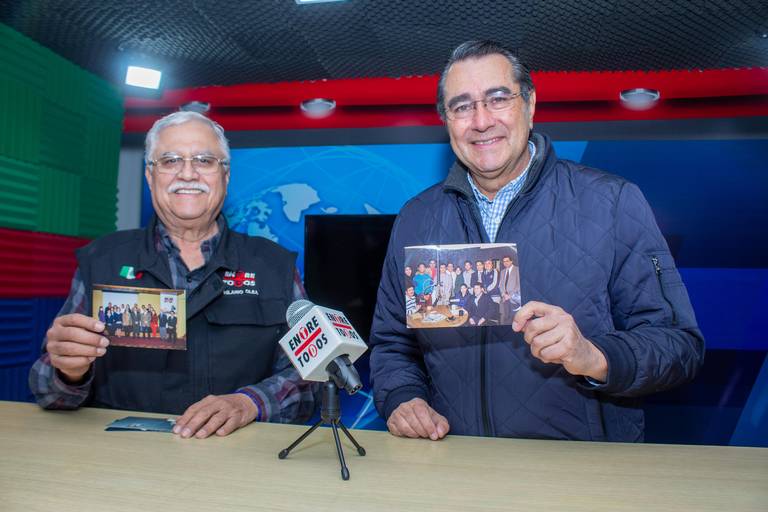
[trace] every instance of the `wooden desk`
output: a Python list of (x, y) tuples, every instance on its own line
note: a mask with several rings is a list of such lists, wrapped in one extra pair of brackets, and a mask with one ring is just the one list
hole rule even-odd
[(359, 457), (348, 442), (344, 443), (352, 480), (342, 482), (329, 428), (317, 431), (285, 460), (278, 460), (277, 453), (305, 430), (303, 426), (254, 424), (225, 438), (183, 440), (170, 434), (103, 431), (106, 424), (128, 412), (91, 409), (69, 412), (47, 412), (29, 404), (0, 402), (0, 511), (28, 511), (140, 511), (227, 511), (300, 510), (338, 512), (357, 511), (565, 511), (739, 511), (768, 509), (768, 449), (663, 445), (640, 445), (451, 437), (439, 442), (395, 438), (384, 432), (353, 431), (369, 455)]
[[(429, 314), (429, 312), (423, 311), (407, 316), (407, 327), (412, 328), (433, 328), (456, 327), (461, 326), (467, 322), (468, 318), (467, 311), (463, 308), (457, 308), (456, 314), (452, 313), (449, 306), (440, 305), (432, 307), (431, 312), (435, 312), (446, 317), (445, 319), (435, 322), (426, 322), (423, 320), (424, 314)], [(449, 320), (452, 316), (453, 320)]]

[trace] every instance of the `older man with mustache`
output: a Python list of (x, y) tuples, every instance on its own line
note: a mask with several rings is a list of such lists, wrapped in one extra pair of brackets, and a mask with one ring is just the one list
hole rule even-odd
[[(292, 422), (307, 419), (314, 410), (316, 388), (301, 380), (276, 343), (286, 330), (285, 311), (293, 300), (304, 295), (294, 267), (295, 255), (269, 240), (230, 232), (221, 211), (230, 175), (228, 142), (221, 126), (199, 113), (177, 112), (158, 120), (146, 136), (146, 174), (156, 215), (147, 228), (113, 233), (95, 241), (77, 252), (78, 266), (69, 297), (47, 334), (43, 354), (30, 371), (30, 387), (43, 408), (66, 409), (89, 406), (180, 414), (173, 432), (185, 438), (227, 435), (253, 421)], [(89, 316), (93, 284), (122, 285), (160, 289), (184, 289), (186, 293), (187, 350), (150, 350), (108, 346), (103, 323)]]

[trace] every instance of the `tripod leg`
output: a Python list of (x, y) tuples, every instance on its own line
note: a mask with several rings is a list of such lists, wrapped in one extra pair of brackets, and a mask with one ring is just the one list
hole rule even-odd
[(321, 419), (310, 428), (288, 447), (280, 451), (278, 455), (279, 459), (285, 459), (288, 455), (291, 450), (292, 450), (311, 434), (322, 422)]
[(366, 451), (354, 438), (341, 421), (339, 420), (338, 425), (357, 449), (359, 455), (364, 456), (366, 455)]
[(349, 480), (350, 475), (344, 459), (343, 451), (338, 432), (337, 425), (337, 421), (333, 421), (331, 424), (332, 429), (336, 446), (338, 456), (341, 467), (341, 475), (343, 480)]

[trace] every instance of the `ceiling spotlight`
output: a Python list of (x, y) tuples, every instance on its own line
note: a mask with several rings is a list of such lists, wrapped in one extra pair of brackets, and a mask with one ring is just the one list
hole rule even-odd
[(301, 5), (309, 4), (322, 3), (334, 2), (345, 1), (343, 0), (295, 0), (296, 4)]
[(336, 102), (333, 99), (317, 98), (301, 101), (300, 108), (308, 117), (315, 118), (322, 118), (331, 114), (334, 110), (336, 106)]
[(645, 110), (654, 106), (660, 98), (660, 93), (657, 89), (641, 88), (634, 88), (621, 91), (619, 96), (621, 101), (624, 106), (632, 110)]
[(210, 109), (210, 103), (197, 101), (192, 101), (179, 107), (179, 111), (188, 111), (195, 112), (203, 114), (207, 113)]
[(128, 66), (126, 71), (125, 82), (128, 85), (149, 89), (158, 89), (160, 84), (162, 73), (161, 71), (149, 68), (137, 66)]

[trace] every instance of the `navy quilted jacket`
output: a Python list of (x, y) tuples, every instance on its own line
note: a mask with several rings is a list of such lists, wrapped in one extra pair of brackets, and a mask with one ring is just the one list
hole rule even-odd
[(607, 441), (642, 441), (644, 425), (641, 397), (692, 380), (704, 359), (704, 343), (684, 286), (650, 208), (637, 186), (619, 177), (563, 160), (558, 160), (547, 137), (534, 133), (530, 135), (538, 150), (522, 192), (511, 202), (500, 227), (496, 242), (517, 242), (523, 303), (534, 300), (560, 306), (574, 317), (583, 334), (605, 354), (609, 367), (607, 383), (595, 387), (581, 377), (571, 375), (560, 365), (543, 363), (533, 357), (522, 336), (507, 326), (448, 329), (409, 329), (405, 328), (403, 276), (405, 246), (489, 242), (462, 165), (455, 164), (444, 182), (428, 189), (405, 204), (395, 222), (383, 271), (371, 335), (371, 373), (377, 409), (386, 419), (400, 403), (419, 396), (448, 419), (453, 434)]

